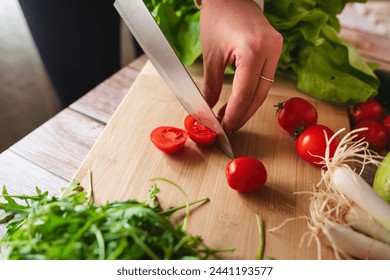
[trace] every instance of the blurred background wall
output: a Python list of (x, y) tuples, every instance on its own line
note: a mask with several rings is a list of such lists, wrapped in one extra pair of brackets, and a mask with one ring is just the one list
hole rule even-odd
[[(18, 1), (19, 0), (0, 0), (0, 153), (60, 111), (60, 104), (39, 56)], [(134, 57), (134, 48), (131, 42), (131, 36), (124, 24), (121, 25), (121, 62), (122, 66), (128, 64)]]
[(30, 34), (17, 0), (0, 0), (0, 152), (8, 147), (58, 112), (59, 108), (59, 103), (38, 54)]

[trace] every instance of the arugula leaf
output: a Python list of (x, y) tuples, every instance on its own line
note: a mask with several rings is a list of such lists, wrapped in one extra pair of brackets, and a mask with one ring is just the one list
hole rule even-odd
[[(19, 214), (26, 215), (28, 211), (25, 210), (28, 209), (28, 205), (22, 205), (16, 202), (14, 198), (17, 198), (25, 200), (30, 199), (34, 199), (34, 197), (26, 196), (13, 196), (9, 195), (5, 186), (3, 186), (2, 190), (2, 194), (1, 196), (5, 199), (7, 203), (1, 203), (0, 201), (0, 209), (4, 211), (5, 213), (0, 216), (0, 223), (5, 222), (11, 217), (12, 217), (16, 214)], [(41, 193), (38, 193), (38, 197), (40, 197), (36, 199), (40, 199), (43, 197)]]
[[(1, 259), (35, 259), (40, 260), (63, 259), (67, 260), (82, 259), (205, 259), (224, 251), (229, 251), (233, 249), (221, 250), (213, 250), (204, 245), (199, 236), (187, 234), (180, 226), (173, 225), (167, 216), (180, 209), (187, 208), (189, 204), (170, 209), (166, 212), (162, 211), (157, 200), (157, 194), (161, 190), (154, 184), (151, 188), (144, 202), (129, 200), (121, 202), (112, 202), (96, 206), (78, 182), (72, 181), (69, 186), (63, 189), (60, 197), (52, 197), (36, 188), (37, 196), (10, 196), (4, 185), (2, 193), (6, 203), (0, 203), (0, 208), (6, 214), (0, 215), (0, 219), (14, 218), (7, 224), (5, 236), (0, 241)], [(22, 200), (26, 205), (20, 204), (15, 198)]]

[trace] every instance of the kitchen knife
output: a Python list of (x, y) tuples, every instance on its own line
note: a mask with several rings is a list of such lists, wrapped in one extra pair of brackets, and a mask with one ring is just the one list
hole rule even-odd
[(227, 136), (224, 131), (220, 123), (206, 101), (190, 75), (174, 51), (152, 15), (142, 0), (116, 0), (113, 4), (137, 41), (144, 51), (147, 56), (173, 93), (188, 113), (194, 118), (215, 132), (216, 132), (219, 146), (224, 153), (231, 158), (235, 158)]

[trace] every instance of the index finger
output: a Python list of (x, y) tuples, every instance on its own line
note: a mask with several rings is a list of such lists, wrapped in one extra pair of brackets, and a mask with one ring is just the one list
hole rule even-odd
[(236, 57), (236, 66), (237, 66), (233, 81), (232, 92), (227, 104), (225, 114), (222, 121), (222, 125), (227, 133), (229, 133), (237, 129), (241, 119), (249, 107), (253, 100), (255, 94), (259, 79), (261, 69), (265, 59), (261, 56), (257, 56), (252, 52), (248, 53), (244, 56)]

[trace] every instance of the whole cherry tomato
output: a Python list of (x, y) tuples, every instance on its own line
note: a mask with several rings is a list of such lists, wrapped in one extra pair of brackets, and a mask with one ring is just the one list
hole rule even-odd
[(384, 115), (384, 110), (381, 104), (379, 103), (375, 100), (371, 98), (366, 101), (355, 105), (350, 107), (348, 111), (350, 117), (354, 124), (356, 124), (363, 121), (371, 120), (379, 122), (381, 121)]
[(384, 127), (386, 131), (387, 137), (387, 147), (390, 148), (390, 115), (387, 116), (383, 119), (381, 123)]
[(296, 136), (303, 130), (309, 126), (317, 123), (318, 115), (316, 110), (313, 105), (304, 99), (297, 97), (293, 97), (284, 102), (277, 105), (278, 109), (277, 113), (277, 117), (279, 125), (291, 135)]
[(150, 138), (153, 144), (160, 150), (166, 153), (173, 153), (181, 149), (184, 145), (187, 139), (187, 133), (183, 130), (179, 128), (167, 126), (161, 126), (153, 130), (150, 135)]
[(361, 139), (364, 138), (364, 140), (368, 142), (371, 149), (379, 153), (381, 153), (385, 149), (387, 142), (387, 136), (385, 127), (379, 123), (375, 121), (365, 121), (358, 123), (354, 128), (356, 129), (365, 127), (368, 129), (367, 130), (357, 133), (358, 137), (357, 139)]
[(254, 191), (262, 187), (265, 183), (267, 179), (267, 172), (262, 162), (255, 158), (249, 157), (239, 157), (234, 159), (229, 162), (226, 168), (226, 176), (228, 185), (236, 191), (245, 193)]
[(184, 123), (184, 125), (190, 139), (194, 141), (197, 144), (201, 146), (208, 146), (213, 144), (216, 140), (216, 133), (211, 130), (195, 119), (191, 116), (189, 115), (185, 118)]
[[(295, 144), (298, 155), (303, 159), (313, 165), (320, 167), (325, 166), (321, 162), (325, 156), (327, 144), (326, 142), (325, 133), (326, 133), (328, 141), (335, 133), (329, 128), (326, 126), (317, 124), (309, 127), (302, 132), (298, 137)], [(332, 158), (337, 147), (340, 141), (337, 136), (329, 145), (329, 158)]]

